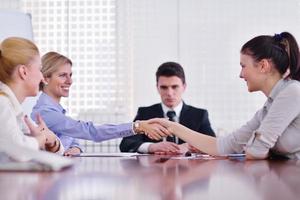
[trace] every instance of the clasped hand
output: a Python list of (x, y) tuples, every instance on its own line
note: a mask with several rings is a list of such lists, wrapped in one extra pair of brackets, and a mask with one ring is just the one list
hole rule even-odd
[(159, 140), (163, 137), (171, 136), (172, 134), (168, 127), (168, 122), (171, 122), (168, 120), (158, 118), (154, 118), (156, 119), (144, 120), (140, 121), (140, 129), (145, 133), (143, 134), (147, 135), (150, 139)]
[(153, 122), (150, 120), (141, 120), (143, 121), (139, 121), (140, 125), (140, 131), (150, 138), (151, 139), (155, 140), (159, 140), (163, 137), (165, 137), (171, 135), (172, 135), (169, 130), (162, 125), (158, 123), (154, 122)]

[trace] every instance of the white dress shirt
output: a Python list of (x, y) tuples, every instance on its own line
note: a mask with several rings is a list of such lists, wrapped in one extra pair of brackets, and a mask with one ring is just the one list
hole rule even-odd
[[(169, 118), (167, 116), (167, 112), (170, 111), (175, 111), (176, 115), (174, 120), (177, 122), (179, 122), (180, 116), (181, 111), (183, 106), (183, 102), (181, 101), (176, 107), (172, 108), (167, 107), (165, 104), (161, 103), (164, 115), (165, 118)], [(149, 153), (149, 146), (154, 143), (151, 142), (147, 142), (143, 143), (138, 149), (138, 152), (143, 153)], [(178, 143), (178, 139), (176, 136), (176, 143)], [(165, 138), (162, 140), (165, 141)]]
[[(0, 120), (1, 124), (0, 139), (0, 151), (3, 143), (8, 143), (12, 145), (18, 145), (32, 149), (39, 150), (39, 145), (37, 140), (33, 137), (28, 136), (27, 134), (31, 134), (27, 126), (24, 121), (24, 114), (22, 110), (21, 104), (20, 104), (12, 90), (4, 83), (0, 82)], [(30, 160), (30, 158), (22, 156), (21, 151), (20, 154), (17, 158), (15, 157), (13, 158), (21, 161)], [(61, 148), (58, 153), (62, 153), (64, 148)]]

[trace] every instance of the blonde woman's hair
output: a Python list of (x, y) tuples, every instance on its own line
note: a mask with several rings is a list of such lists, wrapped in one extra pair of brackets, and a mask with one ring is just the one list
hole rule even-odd
[(10, 37), (4, 40), (3, 40), (0, 46), (0, 81), (4, 83), (8, 83), (11, 81), (13, 72), (18, 65), (25, 65), (29, 64), (32, 59), (37, 55), (39, 55), (39, 51), (37, 47), (34, 43), (27, 39), (18, 37)]
[[(41, 71), (44, 77), (44, 78), (51, 77), (53, 73), (57, 71), (59, 67), (65, 64), (70, 64), (72, 67), (72, 61), (68, 58), (67, 57), (56, 52), (47, 52), (42, 58), (42, 67)], [(44, 84), (45, 83), (41, 83), (40, 86), (40, 90), (43, 90)]]

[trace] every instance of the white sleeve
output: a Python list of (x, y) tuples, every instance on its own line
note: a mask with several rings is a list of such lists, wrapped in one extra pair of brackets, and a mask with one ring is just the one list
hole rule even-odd
[(146, 142), (141, 145), (140, 146), (138, 149), (138, 152), (141, 153), (149, 153), (149, 146), (154, 143), (149, 142)]
[(217, 147), (219, 154), (239, 153), (243, 152), (245, 147), (255, 132), (255, 130), (259, 127), (261, 118), (262, 116), (262, 109), (258, 110), (260, 111), (257, 111), (253, 118), (244, 125), (232, 133), (224, 137), (218, 137), (217, 140)]
[(60, 143), (60, 147), (58, 151), (57, 150), (56, 154), (63, 155), (65, 151), (65, 149), (60, 139), (58, 139), (60, 138), (56, 136), (58, 140)]
[(20, 126), (18, 125), (16, 117), (9, 101), (7, 97), (3, 96), (0, 96), (0, 109), (1, 107), (0, 113), (0, 117), (1, 127), (0, 136), (1, 142), (20, 145), (29, 148), (38, 150), (39, 148), (38, 142), (35, 138), (25, 135), (24, 134), (20, 128)]
[(294, 84), (290, 84), (275, 97), (269, 110), (267, 114), (263, 120), (262, 120), (261, 124), (257, 130), (254, 138), (247, 146), (247, 151), (252, 155), (259, 157), (263, 157), (268, 154), (270, 148), (274, 146), (278, 139), (287, 128), (300, 113), (300, 108), (299, 104), (300, 100), (300, 93), (298, 85)]

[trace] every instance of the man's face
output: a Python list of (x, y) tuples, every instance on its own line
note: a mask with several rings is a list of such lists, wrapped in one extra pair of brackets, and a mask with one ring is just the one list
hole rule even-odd
[(184, 93), (186, 86), (179, 77), (175, 76), (165, 77), (167, 76), (160, 76), (158, 79), (157, 85), (157, 89), (161, 97), (162, 102), (167, 106), (171, 108), (173, 108), (175, 107), (181, 102), (182, 98), (182, 94)]

